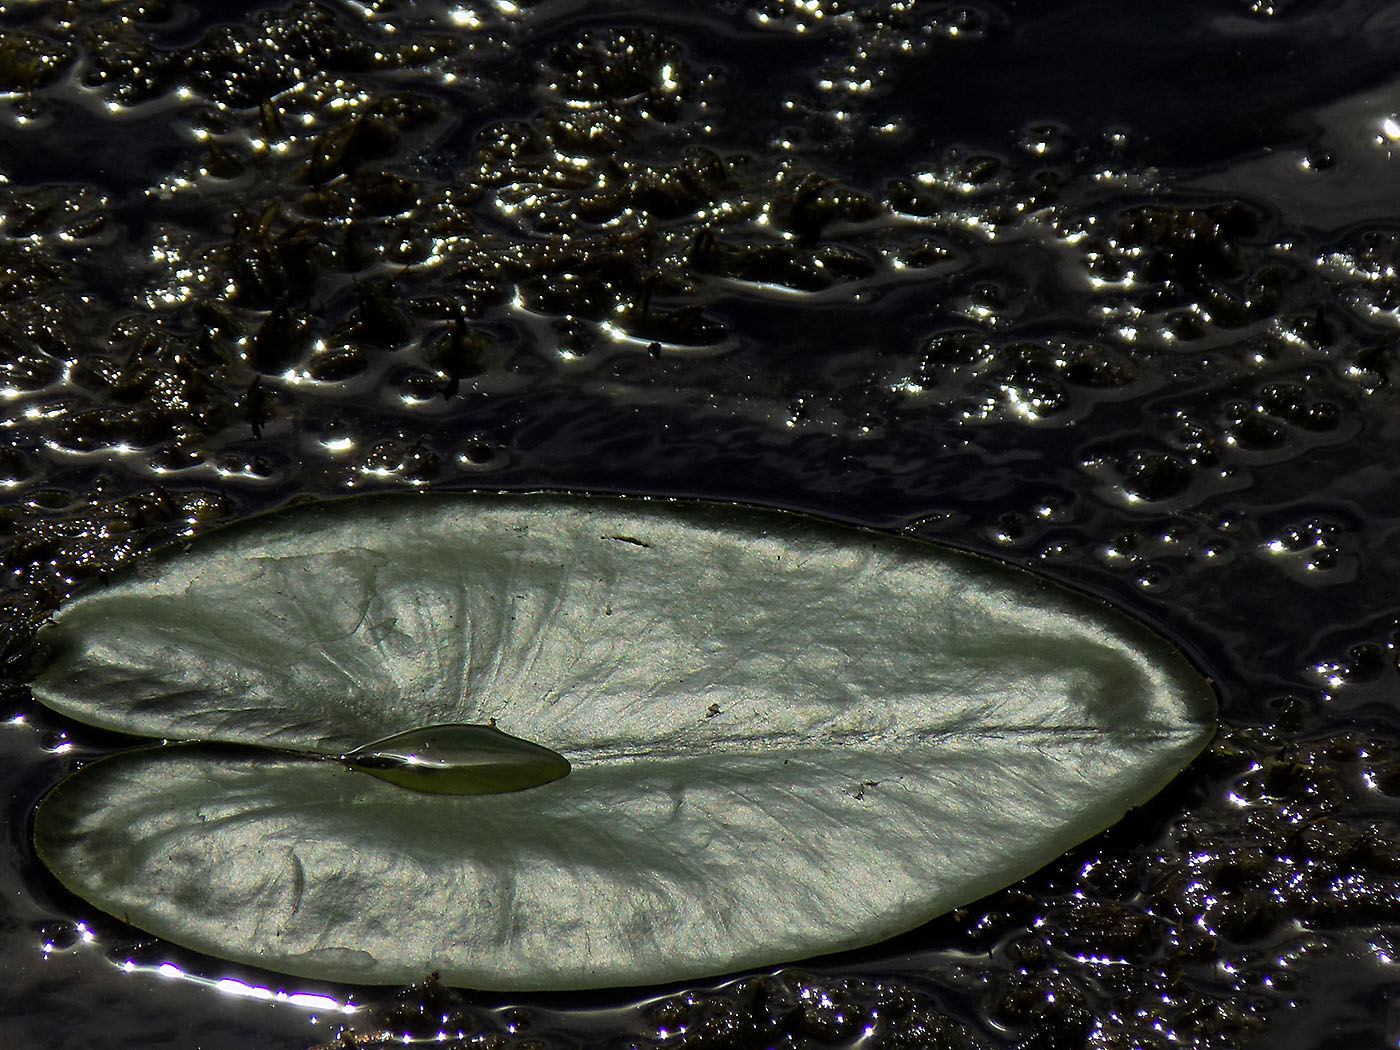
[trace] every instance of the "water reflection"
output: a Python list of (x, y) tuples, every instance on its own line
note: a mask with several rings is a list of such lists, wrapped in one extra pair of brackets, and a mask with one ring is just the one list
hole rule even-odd
[(117, 964), (121, 971), (128, 974), (154, 975), (164, 979), (181, 981), (197, 987), (212, 989), (224, 995), (285, 1004), (303, 1009), (342, 1016), (353, 1016), (362, 1009), (348, 999), (342, 1000), (326, 994), (292, 991), (251, 983), (233, 977), (211, 978), (187, 971), (173, 963), (144, 964), (128, 958)]

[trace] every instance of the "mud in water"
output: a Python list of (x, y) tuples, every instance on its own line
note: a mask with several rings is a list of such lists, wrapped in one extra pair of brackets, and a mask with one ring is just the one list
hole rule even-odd
[[(0, 720), (6, 844), (0, 859), (6, 1046), (297, 1050), (314, 1045), (511, 1047), (1314, 1048), (1394, 1044), (1400, 886), (1400, 483), (1396, 344), (1400, 331), (1400, 16), (1384, 2), (1197, 0), (1154, 12), (1115, 4), (731, 3), (63, 3), (0, 3), (0, 555), (8, 687)], [(501, 1000), (424, 983), (404, 991), (291, 981), (176, 949), (68, 897), (34, 860), (27, 822), (40, 794), (78, 764), (125, 743), (42, 711), (20, 685), (32, 631), (66, 594), (153, 546), (298, 499), (407, 488), (562, 489), (687, 495), (785, 506), (921, 535), (1031, 566), (1107, 598), (1176, 639), (1218, 683), (1224, 727), (1215, 746), (1151, 805), (1025, 882), (891, 942), (848, 955), (681, 988)]]

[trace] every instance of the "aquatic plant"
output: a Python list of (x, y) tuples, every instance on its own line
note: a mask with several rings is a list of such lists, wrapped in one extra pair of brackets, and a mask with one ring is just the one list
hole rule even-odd
[[(997, 562), (910, 539), (777, 512), (676, 501), (530, 494), (364, 498), (301, 507), (210, 533), (74, 600), (45, 632), (35, 696), (83, 722), (167, 741), (102, 758), (63, 781), (40, 804), (34, 831), (39, 857), (76, 895), (165, 939), (217, 956), (293, 974), (370, 983), (407, 982), (435, 969), (447, 984), (522, 990), (641, 985), (734, 971), (877, 942), (1026, 875), (1152, 796), (1200, 750), (1214, 729), (1213, 691), (1169, 643), (1101, 602)], [(429, 794), (312, 757), (347, 758), (375, 739), (380, 767), (403, 771), (417, 741), (394, 736), (454, 723), (470, 738), (503, 730), (564, 756), (572, 771), (508, 793)]]

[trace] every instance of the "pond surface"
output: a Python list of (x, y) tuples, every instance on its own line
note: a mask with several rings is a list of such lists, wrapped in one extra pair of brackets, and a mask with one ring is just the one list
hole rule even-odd
[[(6, 1045), (301, 1049), (356, 1031), (356, 1045), (588, 1046), (1321, 1047), (1395, 1043), (1400, 873), (1400, 554), (1400, 401), (1395, 386), (1400, 309), (1400, 19), (1388, 3), (1197, 0), (1154, 12), (1101, 3), (331, 3), (204, 5), (154, 2), (0, 4), (0, 510), (9, 686), (0, 725), (6, 819), (0, 957), (9, 992), (0, 1027)], [(64, 595), (151, 546), (299, 499), (404, 488), (559, 489), (686, 495), (775, 505), (917, 534), (1025, 564), (1107, 598), (1175, 639), (1217, 682), (1224, 726), (1216, 745), (1150, 806), (1023, 883), (875, 949), (693, 987), (503, 1000), (424, 985), (403, 991), (289, 981), (170, 947), (69, 897), (34, 861), (27, 823), (36, 801), (66, 771), (125, 743), (43, 712), (20, 686), (30, 631)]]

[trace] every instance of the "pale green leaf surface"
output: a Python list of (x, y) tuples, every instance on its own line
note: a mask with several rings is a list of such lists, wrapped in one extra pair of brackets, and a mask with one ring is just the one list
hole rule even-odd
[(46, 638), (53, 655), (33, 687), (43, 702), (90, 723), (157, 737), (224, 741), (340, 754), (377, 738), (434, 723), (487, 722), (564, 754), (574, 769), (563, 779), (508, 795), (420, 796), (329, 762), (188, 746), (122, 753), (77, 773), (42, 804), (35, 833), (41, 857), (74, 892), (154, 933), (212, 954), (307, 976), (370, 982), (406, 982), (436, 968), (449, 983), (524, 990), (655, 983), (724, 972), (876, 942), (1029, 873), (1156, 793), (1209, 739), (1216, 706), (1210, 688), (1169, 644), (1101, 603), (996, 563), (906, 539), (785, 515), (695, 504), (542, 495), (354, 500), (284, 513), (215, 534), (65, 608)]

